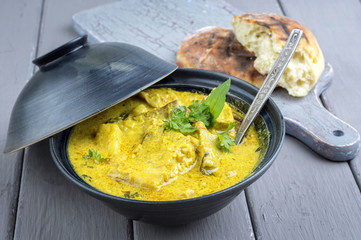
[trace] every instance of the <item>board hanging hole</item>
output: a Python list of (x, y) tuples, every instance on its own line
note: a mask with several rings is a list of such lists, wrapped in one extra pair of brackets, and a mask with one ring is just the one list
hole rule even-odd
[(345, 133), (341, 130), (334, 130), (333, 133), (334, 136), (339, 137), (343, 136), (344, 134)]

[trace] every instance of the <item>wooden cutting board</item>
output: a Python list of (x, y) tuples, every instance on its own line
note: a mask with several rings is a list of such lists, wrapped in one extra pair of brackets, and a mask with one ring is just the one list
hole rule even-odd
[[(222, 1), (212, 0), (205, 2), (201, 1), (183, 0), (168, 2), (164, 0), (143, 2), (128, 0), (123, 0), (117, 2), (80, 12), (73, 16), (73, 27), (80, 34), (87, 34), (90, 42), (124, 42), (138, 46), (172, 63), (176, 62), (176, 56), (181, 40), (188, 34), (200, 28), (207, 26), (232, 27), (230, 22), (233, 16), (243, 12)], [(360, 147), (360, 135), (355, 129), (329, 112), (322, 104), (320, 96), (325, 89), (330, 85), (333, 74), (332, 66), (326, 62), (325, 69), (317, 84), (306, 97), (296, 98), (291, 96), (283, 89), (276, 89), (272, 95), (272, 99), (276, 102), (285, 118), (287, 134), (295, 137), (319, 154), (330, 160), (339, 161), (350, 160), (356, 156)]]

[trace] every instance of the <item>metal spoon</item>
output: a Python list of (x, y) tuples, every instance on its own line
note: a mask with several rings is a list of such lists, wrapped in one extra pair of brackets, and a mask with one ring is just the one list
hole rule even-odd
[(302, 37), (303, 31), (299, 29), (294, 29), (289, 36), (287, 41), (285, 45), (272, 68), (258, 92), (240, 126), (234, 141), (237, 145), (241, 143), (244, 136), (257, 115), (260, 111), (272, 93), (289, 62), (294, 54), (297, 47)]

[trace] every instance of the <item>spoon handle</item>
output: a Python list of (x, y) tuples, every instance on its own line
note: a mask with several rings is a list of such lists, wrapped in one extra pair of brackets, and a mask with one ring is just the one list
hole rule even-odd
[(285, 45), (272, 68), (258, 92), (240, 126), (234, 141), (237, 145), (240, 144), (245, 134), (254, 120), (256, 116), (260, 111), (265, 103), (272, 93), (289, 62), (294, 54), (297, 47), (302, 37), (303, 31), (299, 29), (293, 29)]

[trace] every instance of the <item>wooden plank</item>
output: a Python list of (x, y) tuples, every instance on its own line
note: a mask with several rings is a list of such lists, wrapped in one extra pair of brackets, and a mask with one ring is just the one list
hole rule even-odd
[(19, 207), (14, 239), (103, 239), (126, 239), (127, 235), (127, 220), (98, 201), (78, 189), (65, 179), (52, 161), (49, 149), (49, 142), (46, 140), (27, 148), (24, 160), (24, 166), (19, 203)]
[(0, 72), (0, 107), (2, 116), (0, 119), (0, 151), (1, 149), (0, 159), (0, 239), (12, 239), (15, 225), (20, 177), (23, 159), (23, 151), (6, 155), (2, 153), (4, 149), (7, 135), (7, 131), (11, 110), (20, 91), (33, 72), (33, 68), (30, 60), (34, 58), (38, 36), (38, 30), (40, 22), (40, 16), (42, 1), (38, 0), (27, 1), (23, 0), (17, 1), (6, 0), (1, 2), (0, 15), (0, 30), (1, 34), (0, 41), (0, 65), (2, 70)]
[(134, 222), (134, 239), (153, 239), (157, 240), (168, 239), (176, 240), (187, 239), (191, 240), (206, 239), (255, 239), (250, 218), (249, 215), (244, 194), (243, 191), (230, 205), (218, 212), (204, 219), (193, 222), (183, 226), (171, 227), (157, 226), (138, 222)]
[(310, 151), (303, 145), (291, 137), (287, 137), (281, 152), (270, 170), (258, 181), (247, 189), (247, 195), (253, 219), (256, 238), (265, 239), (357, 239), (360, 234), (361, 212), (360, 194), (347, 163), (330, 162)]
[[(48, 141), (45, 140), (26, 149), (19, 199), (19, 205), (14, 239), (124, 239), (128, 238), (127, 227), (128, 222), (125, 218), (114, 212), (97, 200), (92, 198), (75, 187), (62, 176), (53, 163), (49, 151)], [(39, 51), (41, 55), (65, 42), (78, 36), (72, 29), (71, 24), (71, 16), (76, 12), (102, 3), (98, 1), (45, 1)], [(26, 61), (30, 62), (31, 58)]]
[[(247, 189), (246, 194), (248, 198), (253, 218), (256, 237), (267, 239), (358, 239), (361, 233), (359, 226), (361, 222), (361, 213), (360, 192), (347, 163), (337, 163), (327, 161), (310, 151), (293, 138), (286, 137), (283, 148), (275, 163), (262, 179)], [(356, 41), (360, 38), (356, 36), (350, 38), (350, 33), (354, 33), (359, 26), (361, 9), (358, 1), (351, 1), (339, 3), (335, 1), (301, 1), (291, 2), (282, 1), (282, 7), (287, 15), (308, 27), (317, 37), (325, 55), (325, 59), (335, 67), (335, 79), (333, 84), (327, 92), (327, 96), (337, 114), (360, 130), (356, 123), (357, 111), (349, 111), (361, 100), (359, 94), (352, 90), (358, 85), (355, 70), (359, 71), (359, 59), (355, 64), (343, 61), (340, 57), (347, 53), (347, 59), (358, 59), (361, 49)], [(336, 111), (344, 111), (342, 116)], [(347, 105), (348, 112), (344, 110)]]
[[(360, 113), (361, 109), (360, 101), (361, 97), (360, 92), (355, 90), (360, 86), (359, 77), (361, 73), (360, 67), (361, 63), (360, 55), (361, 55), (360, 41), (361, 33), (361, 5), (359, 0), (349, 0), (347, 1), (319, 1), (315, 2), (307, 1), (304, 2), (300, 1), (292, 5), (284, 3), (285, 12), (293, 15), (297, 19), (302, 19), (303, 22), (310, 25), (310, 29), (315, 33), (324, 52), (325, 58), (333, 65), (335, 72), (334, 80), (330, 88), (325, 93), (326, 97), (330, 100), (330, 106), (335, 115), (340, 116), (354, 127), (361, 133)], [(351, 168), (360, 188), (361, 188), (361, 178), (360, 171), (361, 167), (360, 154), (354, 160), (350, 162)], [(297, 6), (301, 8), (296, 10)], [(311, 23), (317, 22), (316, 25)]]
[(179, 48), (179, 44), (186, 35), (200, 28), (207, 26), (218, 26), (232, 28), (230, 17), (237, 13), (234, 8), (225, 2), (217, 0), (209, 0), (205, 2), (181, 0), (175, 1), (141, 1), (121, 0), (113, 4), (105, 5), (95, 9), (78, 13), (74, 17), (74, 26), (77, 31), (88, 33), (90, 41), (101, 42), (105, 41), (110, 42), (115, 41), (128, 43), (142, 48), (171, 63), (175, 63), (176, 59), (176, 53)]
[(241, 1), (238, 0), (227, 0), (225, 1), (241, 11), (236, 15), (244, 13), (274, 13), (276, 14), (281, 12), (281, 9), (279, 4), (277, 0), (268, 1), (264, 0)]

